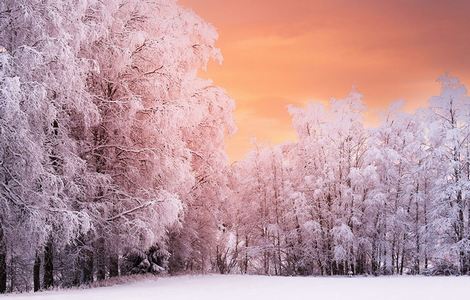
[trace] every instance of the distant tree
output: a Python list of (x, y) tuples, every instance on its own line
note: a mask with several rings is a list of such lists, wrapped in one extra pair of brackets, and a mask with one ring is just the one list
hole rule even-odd
[(469, 166), (469, 138), (470, 134), (469, 121), (470, 109), (469, 105), (470, 99), (465, 88), (456, 77), (442, 76), (439, 80), (442, 86), (441, 94), (430, 99), (430, 113), (428, 121), (429, 141), (429, 151), (434, 159), (434, 163), (437, 168), (437, 177), (431, 184), (431, 188), (435, 196), (431, 214), (432, 226), (437, 231), (439, 238), (435, 255), (442, 260), (458, 260), (459, 269), (461, 274), (467, 274), (470, 270), (469, 216), (470, 211), (468, 191), (470, 187)]

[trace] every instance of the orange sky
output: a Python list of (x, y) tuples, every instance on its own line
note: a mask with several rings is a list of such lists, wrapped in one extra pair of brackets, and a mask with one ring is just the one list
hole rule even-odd
[(379, 110), (385, 108), (393, 100), (406, 99), (409, 110), (424, 105), (429, 97), (440, 91), (435, 78), (447, 71), (457, 76), (470, 87), (470, 1), (395, 0), (391, 1), (369, 0), (365, 1), (339, 0), (179, 0), (184, 5), (190, 8), (216, 27), (220, 35), (218, 45), (225, 57), (222, 65), (211, 64), (206, 76), (225, 88), (236, 101), (235, 116), (239, 132), (227, 140), (227, 149), (231, 160), (241, 159), (250, 147), (252, 138), (258, 141), (274, 144), (295, 139), (286, 107), (289, 103), (301, 105), (310, 100), (324, 100), (333, 97), (340, 98), (346, 96), (354, 84), (363, 95), (370, 112), (369, 119), (374, 119)]

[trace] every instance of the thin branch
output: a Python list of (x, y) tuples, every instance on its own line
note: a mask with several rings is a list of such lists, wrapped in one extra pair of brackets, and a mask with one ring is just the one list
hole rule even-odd
[(161, 200), (157, 201), (153, 200), (154, 201), (150, 201), (138, 206), (131, 209), (125, 211), (107, 219), (105, 220), (109, 222), (116, 220), (134, 212), (142, 209), (146, 208), (155, 204), (165, 202)]

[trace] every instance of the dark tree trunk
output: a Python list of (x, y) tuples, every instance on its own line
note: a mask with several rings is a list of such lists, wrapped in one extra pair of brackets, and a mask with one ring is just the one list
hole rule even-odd
[(53, 246), (52, 239), (50, 239), (46, 244), (45, 248), (44, 249), (44, 273), (43, 284), (45, 289), (47, 289), (53, 286), (54, 285), (53, 270)]
[(115, 277), (119, 276), (119, 258), (118, 254), (112, 254), (109, 258), (109, 276), (111, 277)]
[(85, 283), (89, 283), (93, 282), (93, 274), (94, 262), (93, 251), (89, 250), (87, 250), (84, 256), (83, 271), (83, 282)]
[(33, 274), (34, 290), (35, 292), (40, 290), (40, 276), (41, 260), (40, 256), (38, 252), (36, 252), (36, 255), (33, 270)]
[(8, 266), (8, 272), (10, 276), (9, 277), (9, 287), (8, 291), (11, 293), (13, 293), (15, 291), (16, 283), (16, 273), (12, 262), (10, 259), (10, 262)]
[(356, 261), (356, 270), (355, 274), (363, 274), (365, 273), (364, 266), (364, 254), (359, 254)]
[(4, 238), (3, 234), (3, 230), (0, 224), (0, 293), (6, 293), (7, 275), (6, 252), (6, 247)]
[(106, 279), (106, 256), (104, 246), (104, 238), (99, 238), (96, 243), (96, 252), (95, 250), (96, 256), (97, 277), (97, 280), (102, 280)]
[(248, 256), (248, 252), (249, 242), (248, 235), (246, 235), (245, 238), (245, 252), (244, 269), (244, 273), (247, 274), (248, 272), (248, 265), (249, 261)]
[(405, 256), (405, 252), (404, 245), (403, 246), (401, 258), (399, 273), (401, 275), (403, 275), (404, 265)]

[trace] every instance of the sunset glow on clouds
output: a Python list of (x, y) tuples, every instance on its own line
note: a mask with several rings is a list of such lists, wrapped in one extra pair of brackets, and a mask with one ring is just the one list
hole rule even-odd
[(284, 1), (277, 0), (235, 1), (205, 0), (181, 0), (181, 4), (189, 7), (216, 27), (219, 33), (219, 45), (224, 57), (223, 65), (211, 64), (206, 76), (225, 88), (236, 101), (236, 117), (238, 132), (227, 141), (228, 152), (232, 160), (240, 159), (250, 147), (253, 138), (262, 143), (278, 143), (295, 139), (286, 106), (290, 104), (302, 105), (309, 100), (326, 100), (331, 97), (342, 98), (355, 86), (363, 95), (370, 112), (367, 117), (372, 124), (377, 118), (378, 112), (396, 99), (407, 99), (407, 109), (414, 109), (425, 104), (428, 98), (438, 92), (439, 87), (435, 80), (442, 73), (448, 72), (460, 77), (465, 84), (470, 83), (470, 20), (468, 16), (470, 1), (320, 1), (306, 0)]

